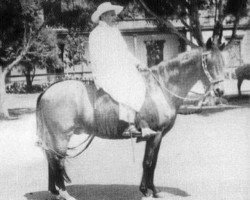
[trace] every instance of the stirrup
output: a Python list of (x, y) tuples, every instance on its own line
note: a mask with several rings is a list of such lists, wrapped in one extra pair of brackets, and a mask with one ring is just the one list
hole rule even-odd
[(143, 142), (141, 141), (146, 141), (150, 138), (155, 136), (159, 134), (160, 133), (152, 130), (153, 129), (147, 128), (146, 127), (146, 132), (148, 132), (146, 135), (139, 137), (136, 139), (136, 143)]
[(147, 128), (142, 129), (142, 138), (148, 138), (154, 136), (158, 134), (157, 132), (147, 127)]
[(142, 133), (136, 129), (136, 127), (132, 124), (126, 129), (125, 130), (122, 134), (123, 137), (141, 137), (142, 135)]

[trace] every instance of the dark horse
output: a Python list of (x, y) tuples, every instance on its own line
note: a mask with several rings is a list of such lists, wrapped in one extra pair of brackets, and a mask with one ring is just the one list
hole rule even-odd
[[(84, 133), (89, 135), (89, 144), (95, 136), (110, 139), (126, 139), (121, 136), (122, 131), (127, 127), (118, 120), (118, 103), (113, 100), (108, 94), (103, 91), (98, 91), (94, 84), (85, 84), (79, 81), (70, 80), (68, 81), (60, 82), (53, 85), (40, 95), (37, 102), (37, 133), (43, 147), (48, 160), (49, 180), (49, 191), (58, 197), (62, 197), (68, 200), (76, 199), (67, 193), (65, 186), (65, 182), (71, 182), (65, 170), (65, 160), (67, 157), (68, 144), (72, 135)], [(222, 84), (219, 80), (223, 78), (223, 72), (224, 62), (221, 53), (218, 48), (213, 48), (204, 53), (200, 50), (192, 50), (189, 52), (183, 53), (168, 62), (162, 62), (158, 65), (153, 67), (151, 71), (141, 72), (144, 78), (147, 86), (147, 92), (144, 104), (137, 118), (141, 118), (147, 122), (152, 129), (160, 133), (155, 136), (150, 138), (146, 141), (146, 145), (143, 166), (143, 172), (140, 190), (145, 196), (149, 196), (149, 189), (152, 190), (154, 198), (159, 198), (164, 194), (158, 191), (154, 184), (154, 173), (157, 161), (158, 154), (162, 138), (173, 126), (176, 118), (177, 112), (184, 99), (194, 84), (200, 79), (206, 87), (213, 88), (215, 94), (219, 96), (223, 94), (223, 89)]]
[(243, 82), (243, 80), (250, 80), (250, 63), (246, 64), (245, 64), (242, 66), (237, 68), (235, 71), (236, 76), (238, 81), (237, 83), (238, 93), (240, 97), (241, 95), (241, 86)]

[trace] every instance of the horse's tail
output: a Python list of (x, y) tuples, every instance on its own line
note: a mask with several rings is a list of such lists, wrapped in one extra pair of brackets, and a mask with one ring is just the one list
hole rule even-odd
[(36, 107), (36, 113), (37, 131), (37, 135), (39, 140), (37, 143), (45, 152), (49, 167), (49, 175), (54, 181), (56, 185), (60, 187), (60, 185), (62, 185), (64, 180), (67, 182), (71, 182), (71, 181), (65, 170), (65, 161), (66, 153), (57, 151), (53, 149), (53, 146), (51, 140), (51, 136), (46, 124), (46, 120), (45, 120), (42, 107), (43, 105), (41, 100), (42, 98), (43, 93), (38, 97)]
[(68, 175), (65, 168), (65, 157), (61, 157), (54, 153), (53, 151), (45, 150), (46, 155), (48, 163), (49, 176), (51, 176), (50, 179), (53, 179), (54, 183), (60, 188), (62, 188), (62, 185), (64, 185), (64, 181), (68, 183), (72, 182)]
[(45, 137), (44, 135), (46, 131), (45, 130), (45, 124), (43, 116), (41, 106), (41, 102), (40, 104), (42, 96), (45, 93), (41, 93), (38, 97), (37, 99), (36, 106), (36, 122), (37, 128), (36, 132), (38, 139), (37, 143), (40, 147), (41, 146), (45, 145), (46, 142), (44, 141)]

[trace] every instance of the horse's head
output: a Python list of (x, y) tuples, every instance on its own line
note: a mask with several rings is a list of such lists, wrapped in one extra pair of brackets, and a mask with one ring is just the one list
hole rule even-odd
[(212, 88), (216, 96), (222, 96), (224, 93), (224, 88), (223, 84), (224, 76), (224, 65), (225, 65), (221, 51), (218, 47), (213, 46), (215, 45), (208, 46), (207, 44), (207, 51), (202, 54), (202, 66), (204, 74), (204, 78), (202, 80), (203, 84), (207, 86), (208, 87)]

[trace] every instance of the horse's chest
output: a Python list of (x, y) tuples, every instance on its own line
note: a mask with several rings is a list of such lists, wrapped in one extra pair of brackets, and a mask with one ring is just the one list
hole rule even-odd
[(157, 111), (158, 116), (158, 120), (159, 126), (165, 126), (171, 123), (171, 122), (175, 117), (176, 113), (176, 109), (175, 108), (171, 103), (166, 100), (162, 92), (156, 92), (151, 95), (151, 97), (155, 105), (155, 107)]

